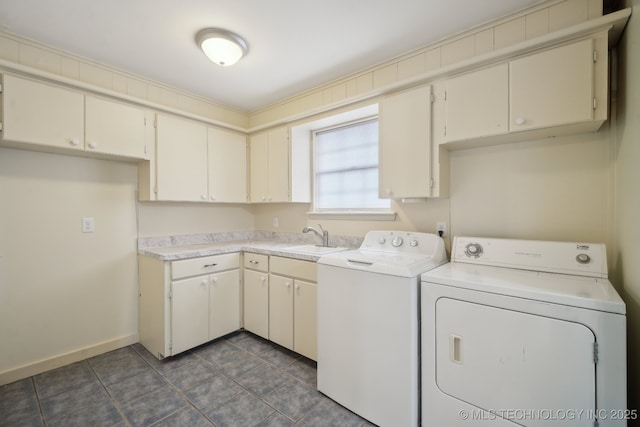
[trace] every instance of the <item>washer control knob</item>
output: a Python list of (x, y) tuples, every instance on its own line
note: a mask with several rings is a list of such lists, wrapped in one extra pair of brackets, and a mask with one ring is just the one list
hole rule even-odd
[(381, 245), (386, 243), (386, 239), (385, 237), (381, 237), (378, 239), (378, 243), (381, 244)]
[(413, 247), (419, 246), (418, 245), (418, 241), (414, 239), (410, 241), (410, 246)]
[(400, 237), (398, 236), (394, 238), (391, 243), (393, 247), (398, 247), (402, 246), (403, 242), (403, 239)]
[(587, 254), (581, 253), (576, 256), (576, 261), (581, 264), (586, 264), (590, 263), (591, 259), (589, 255)]
[(466, 245), (465, 250), (465, 254), (469, 257), (478, 258), (483, 253), (483, 249), (481, 245), (477, 243), (470, 243)]

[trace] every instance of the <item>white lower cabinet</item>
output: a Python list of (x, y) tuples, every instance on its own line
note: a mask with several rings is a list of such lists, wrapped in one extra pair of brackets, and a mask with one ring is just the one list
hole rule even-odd
[(269, 339), (274, 342), (290, 349), (294, 348), (294, 337), (293, 310), (294, 306), (293, 293), (293, 279), (277, 275), (271, 274), (269, 278)]
[(170, 334), (171, 338), (170, 345), (170, 355), (177, 354), (208, 341), (209, 335), (209, 285), (208, 276), (191, 278), (177, 281), (171, 283), (170, 298)]
[(315, 262), (298, 260), (281, 257), (272, 256), (270, 261), (269, 292), (269, 339), (281, 345), (313, 360), (317, 360), (317, 286), (315, 282), (317, 278), (317, 267)]
[(214, 339), (235, 331), (240, 328), (241, 311), (240, 284), (239, 270), (238, 269), (211, 275), (209, 278), (209, 339)]
[(139, 331), (141, 344), (159, 359), (175, 355), (244, 327), (244, 329), (317, 361), (317, 266), (315, 262), (259, 254), (245, 253), (243, 257), (243, 289), (241, 293), (240, 269), (240, 254), (234, 253), (172, 261), (166, 261), (139, 255)]
[(293, 312), (294, 334), (293, 339), (295, 351), (313, 360), (317, 360), (317, 283), (295, 280), (294, 285), (294, 314)]
[(160, 359), (177, 354), (239, 329), (241, 304), (240, 295), (239, 254), (234, 253), (174, 261), (164, 261), (144, 256), (139, 256), (139, 282), (140, 296), (139, 307), (140, 317), (139, 321), (140, 343)]
[(258, 254), (244, 253), (244, 272), (243, 307), (244, 329), (249, 331), (266, 339), (269, 339), (269, 295), (268, 256)]

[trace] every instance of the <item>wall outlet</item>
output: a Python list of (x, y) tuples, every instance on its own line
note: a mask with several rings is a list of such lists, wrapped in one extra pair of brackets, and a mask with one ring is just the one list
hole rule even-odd
[(446, 235), (447, 230), (447, 226), (446, 222), (443, 222), (441, 221), (436, 223), (436, 232), (443, 237)]
[(272, 220), (272, 225), (274, 228), (278, 228), (279, 226), (279, 221), (278, 217), (273, 217)]
[(90, 217), (83, 217), (82, 220), (82, 232), (85, 233), (93, 233), (95, 229), (95, 219)]

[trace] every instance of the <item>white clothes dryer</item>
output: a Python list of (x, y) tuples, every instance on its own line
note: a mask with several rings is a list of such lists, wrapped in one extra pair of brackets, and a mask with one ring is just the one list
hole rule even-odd
[(619, 426), (626, 425), (626, 328), (625, 305), (607, 278), (606, 250), (604, 244), (592, 244), (461, 237), (455, 237), (451, 253), (451, 262), (421, 275), (422, 349), (422, 426)]

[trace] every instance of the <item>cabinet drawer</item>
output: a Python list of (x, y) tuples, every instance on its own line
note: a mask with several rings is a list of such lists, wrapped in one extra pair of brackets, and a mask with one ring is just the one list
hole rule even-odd
[(269, 259), (268, 255), (257, 254), (251, 253), (244, 253), (244, 268), (246, 268), (259, 271), (268, 272), (269, 263)]
[(172, 280), (180, 278), (211, 273), (235, 268), (239, 268), (239, 253), (233, 253), (231, 254), (226, 254), (195, 258), (177, 261), (173, 261), (171, 264), (171, 276)]
[(317, 265), (315, 262), (299, 260), (276, 256), (272, 256), (270, 260), (271, 268), (271, 273), (298, 278), (314, 282), (317, 282)]

